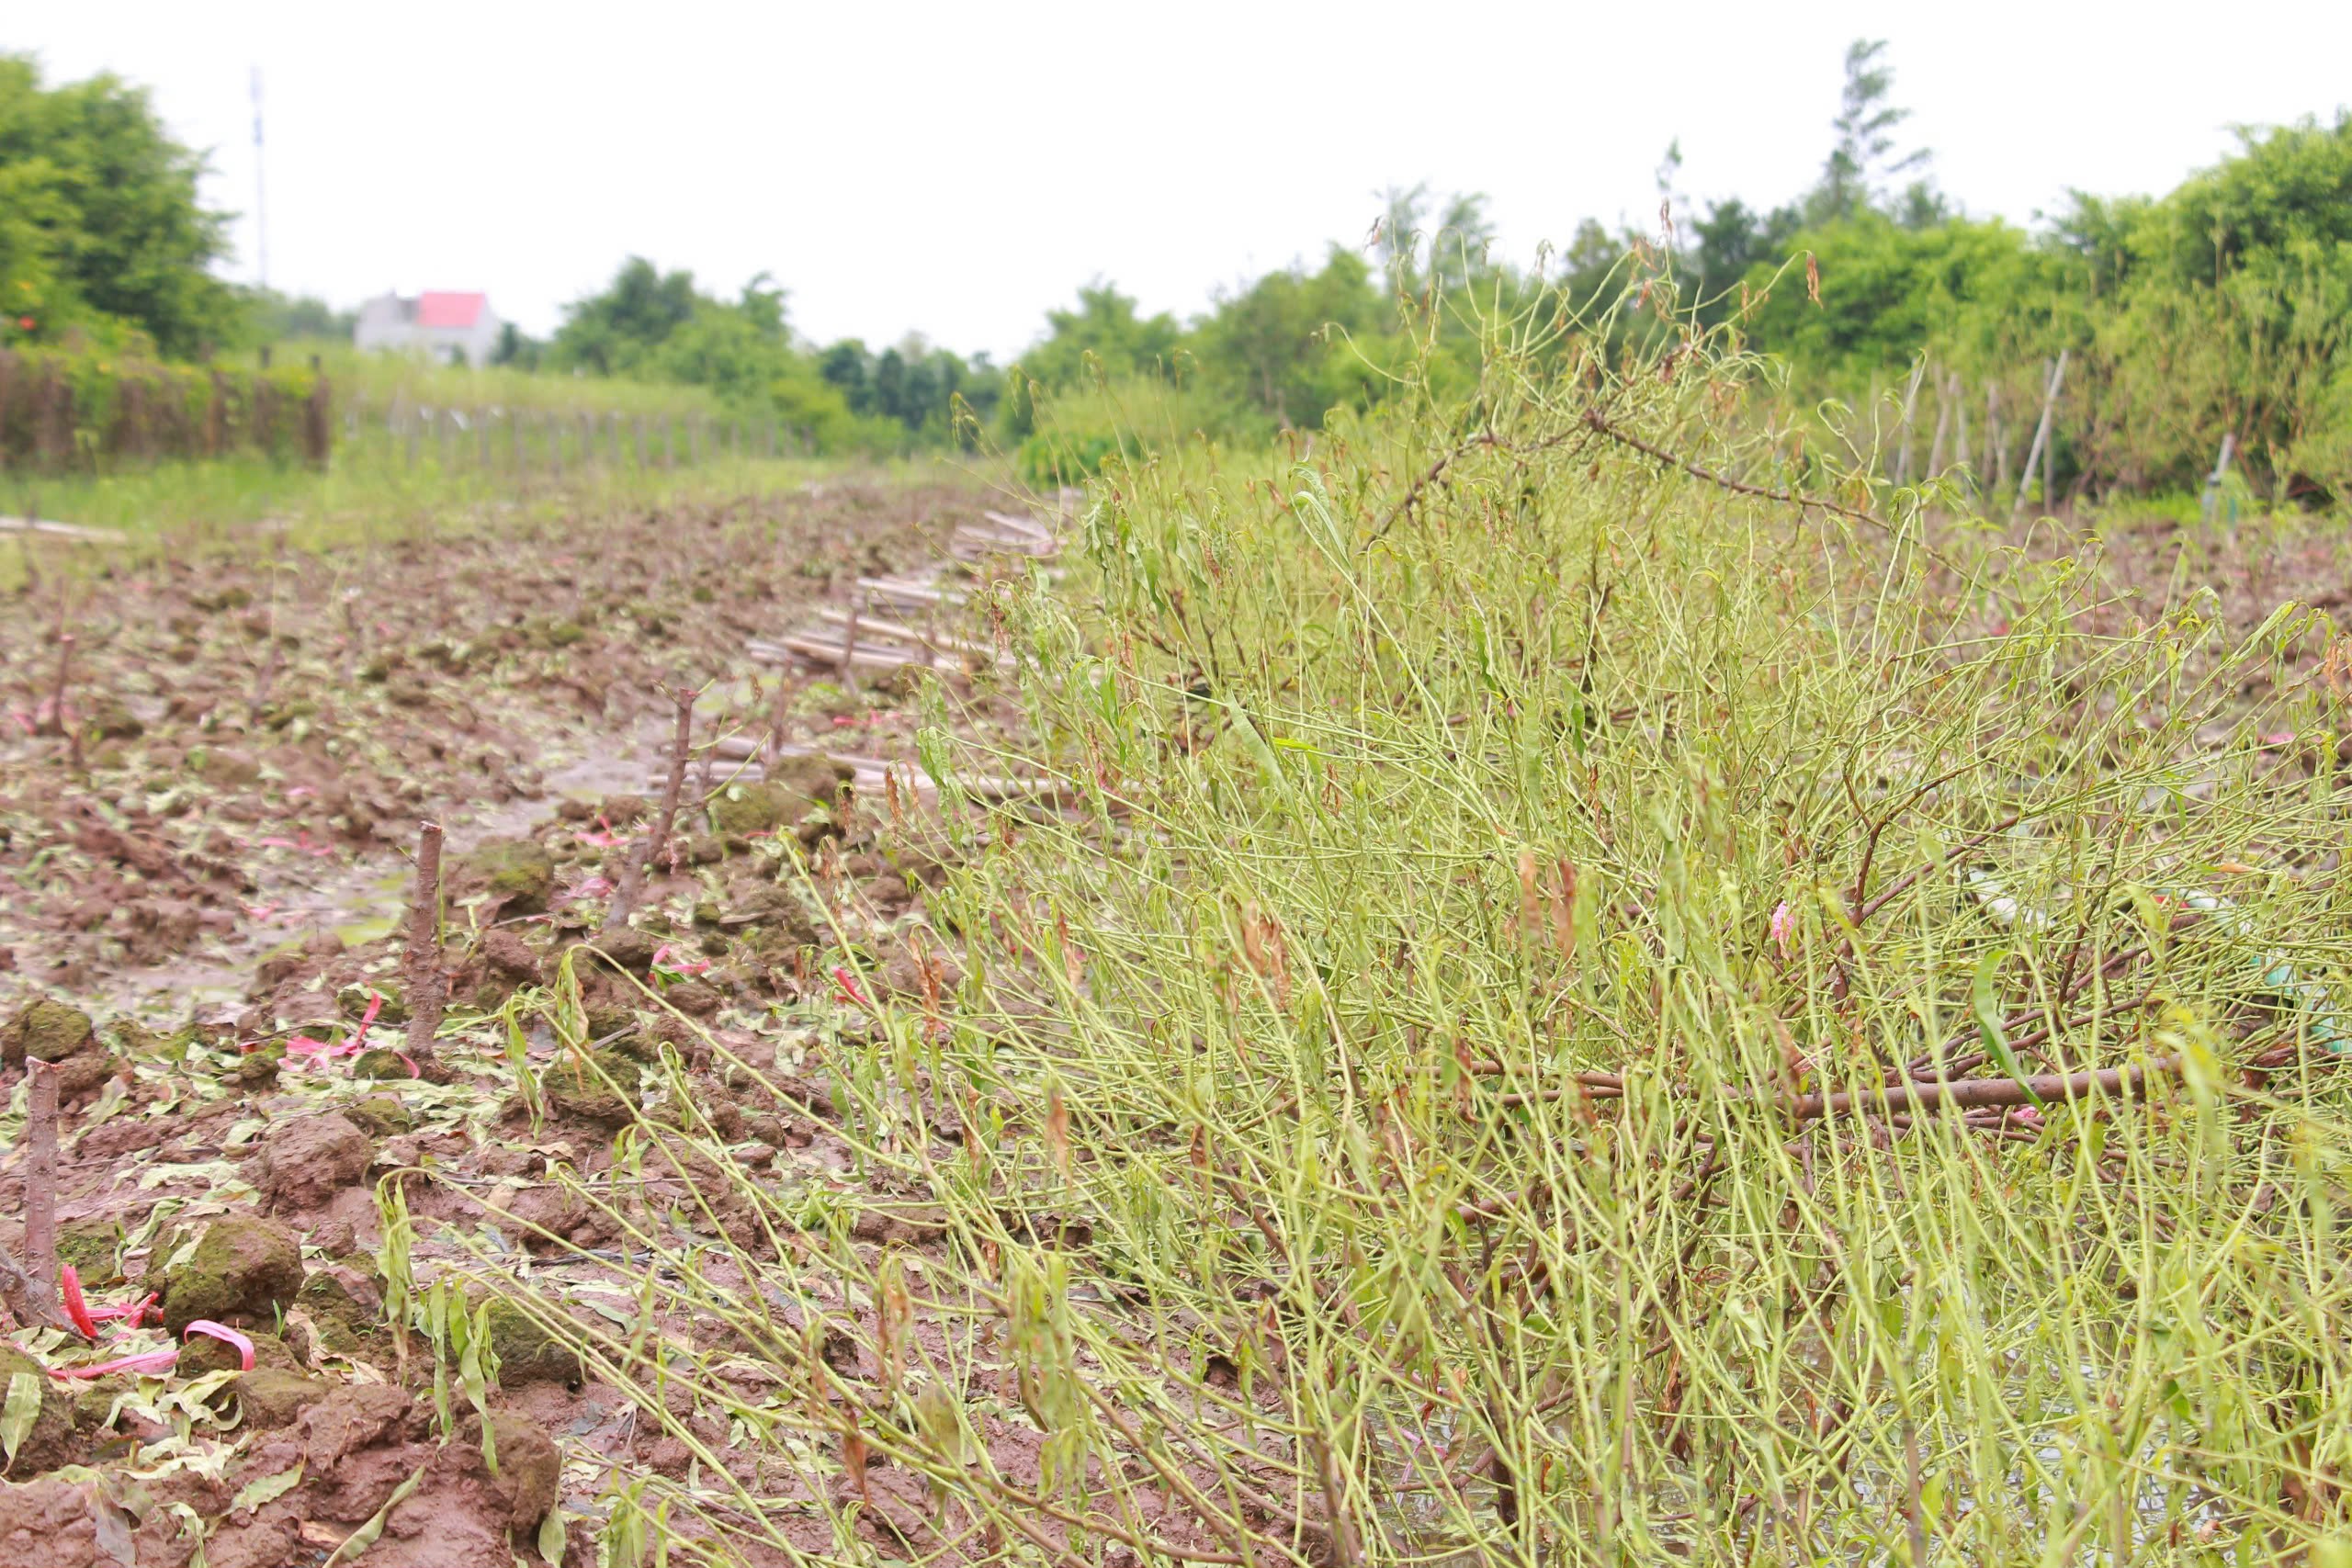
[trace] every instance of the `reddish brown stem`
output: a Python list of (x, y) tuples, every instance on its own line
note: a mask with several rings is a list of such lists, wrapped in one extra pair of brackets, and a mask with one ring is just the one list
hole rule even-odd
[(1857, 925), (1865, 923), (1887, 904), (1905, 891), (1924, 875), (1951, 863), (1955, 858), (1967, 853), (2017, 824), (2023, 814), (2013, 814), (1990, 829), (1964, 840), (1933, 862), (1902, 874), (1861, 906), (1853, 919)]
[(2152, 1077), (2174, 1076), (2181, 1070), (2182, 1057), (2169, 1056), (2133, 1066), (2064, 1074), (2049, 1074), (2025, 1079), (1984, 1078), (1962, 1081), (1916, 1081), (1860, 1090), (1802, 1096), (1789, 1105), (1791, 1112), (1798, 1121), (1860, 1111), (1883, 1115), (1897, 1111), (2024, 1105), (2033, 1101), (2071, 1100), (2101, 1095), (2129, 1098), (2143, 1093)]
[(675, 724), (662, 799), (653, 823), (647, 856), (648, 863), (658, 874), (671, 859), (670, 843), (690, 750), (695, 691), (673, 690), (670, 693), (675, 705)]
[(85, 773), (80, 728), (70, 717), (67, 704), (72, 657), (76, 642), (74, 636), (61, 629), (58, 637), (59, 657), (51, 705), (51, 714), (57, 731), (67, 742), (69, 763), (75, 774)]
[(622, 863), (614, 894), (607, 907), (602, 930), (611, 931), (625, 927), (641, 891), (644, 875), (643, 863), (632, 846), (624, 846), (622, 852)]
[(773, 703), (768, 754), (771, 761), (782, 756), (789, 716), (792, 682), (788, 672), (780, 671), (777, 675)]
[(57, 728), (57, 733), (66, 733), (69, 728), (66, 719), (66, 695), (70, 675), (71, 660), (75, 639), (72, 633), (61, 631), (58, 637), (59, 654), (51, 703), (51, 720)]

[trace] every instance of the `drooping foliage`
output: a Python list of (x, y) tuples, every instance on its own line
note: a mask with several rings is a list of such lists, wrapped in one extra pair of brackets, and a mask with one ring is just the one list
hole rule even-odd
[(50, 88), (29, 57), (0, 53), (0, 346), (59, 343), (74, 334), (124, 347), (148, 346), (170, 356), (187, 356), (232, 339), (239, 328), (236, 297), (209, 268), (226, 253), (226, 214), (204, 207), (198, 192), (203, 159), (167, 133), (145, 93), (107, 73)]

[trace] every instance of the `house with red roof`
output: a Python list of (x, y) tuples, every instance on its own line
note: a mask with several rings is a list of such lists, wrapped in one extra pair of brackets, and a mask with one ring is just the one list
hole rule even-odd
[(502, 323), (482, 292), (427, 291), (411, 298), (390, 293), (364, 301), (358, 310), (354, 336), (356, 348), (423, 355), (441, 363), (465, 363), (478, 367), (487, 364), (499, 340)]

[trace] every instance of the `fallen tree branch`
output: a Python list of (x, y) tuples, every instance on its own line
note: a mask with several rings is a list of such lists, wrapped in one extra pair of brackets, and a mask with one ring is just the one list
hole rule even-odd
[(1999, 1078), (1913, 1081), (1862, 1089), (1804, 1095), (1788, 1103), (1792, 1116), (1801, 1121), (1860, 1111), (1881, 1115), (1903, 1111), (2026, 1105), (2037, 1100), (2072, 1100), (2103, 1097), (2132, 1098), (2144, 1092), (2152, 1078), (2178, 1076), (2184, 1059), (2176, 1055), (2130, 1066), (2064, 1074), (2048, 1074), (2023, 1079)]

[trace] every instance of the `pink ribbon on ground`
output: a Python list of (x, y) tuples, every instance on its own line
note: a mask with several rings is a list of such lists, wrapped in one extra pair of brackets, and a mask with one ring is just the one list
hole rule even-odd
[[(181, 1353), (180, 1348), (171, 1347), (119, 1358), (95, 1365), (66, 1369), (49, 1369), (52, 1376), (69, 1379), (90, 1379), (126, 1371), (142, 1373), (167, 1371), (175, 1366)], [(241, 1371), (252, 1371), (255, 1363), (254, 1347), (249, 1336), (211, 1320), (194, 1320), (187, 1325), (183, 1338), (200, 1334), (225, 1342), (239, 1352)]]
[(684, 958), (676, 956), (678, 951), (673, 944), (664, 943), (658, 948), (653, 960), (653, 967), (682, 976), (698, 976), (708, 972), (712, 966), (710, 960), (700, 958)]
[(180, 1352), (175, 1347), (122, 1358), (91, 1366), (64, 1369), (49, 1369), (52, 1376), (68, 1379), (90, 1379), (125, 1371), (145, 1372), (167, 1371), (175, 1364)]
[(616, 890), (614, 883), (599, 874), (591, 874), (565, 891), (558, 900), (559, 904), (607, 896)]
[(241, 1371), (252, 1371), (255, 1363), (254, 1347), (250, 1337), (239, 1331), (210, 1320), (192, 1320), (184, 1332), (183, 1338), (202, 1334), (228, 1344), (240, 1353)]
[[(332, 1058), (358, 1055), (365, 1048), (364, 1040), (384, 1003), (380, 993), (371, 993), (368, 1007), (352, 1032), (341, 1042), (327, 1043), (304, 1034), (288, 1039), (286, 1049), (288, 1055), (307, 1058)], [(421, 1075), (415, 1061), (404, 1053), (396, 1052), (413, 1077)]]
[(65, 1312), (76, 1329), (87, 1338), (95, 1342), (98, 1335), (95, 1321), (86, 1305), (80, 1285), (77, 1268), (68, 1263), (61, 1269), (61, 1296)]
[(334, 853), (333, 845), (312, 842), (306, 829), (301, 829), (293, 840), (281, 836), (266, 836), (254, 840), (257, 846), (295, 850), (322, 859)]
[(138, 1303), (126, 1306), (116, 1305), (94, 1307), (87, 1305), (75, 1266), (68, 1264), (61, 1268), (61, 1296), (63, 1307), (74, 1325), (85, 1337), (95, 1341), (98, 1337), (96, 1323), (112, 1320), (127, 1320), (127, 1327), (137, 1329), (150, 1312), (154, 1311), (160, 1322), (161, 1314), (156, 1308), (157, 1296), (153, 1292)]

